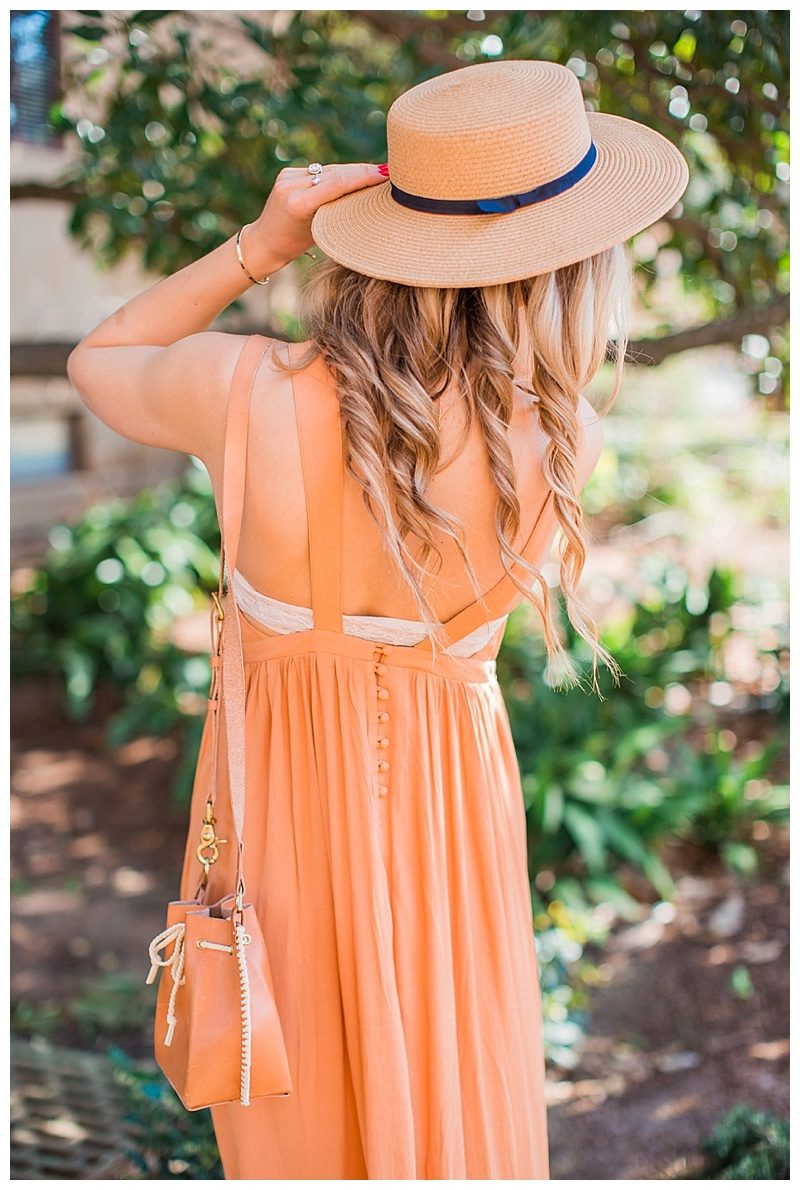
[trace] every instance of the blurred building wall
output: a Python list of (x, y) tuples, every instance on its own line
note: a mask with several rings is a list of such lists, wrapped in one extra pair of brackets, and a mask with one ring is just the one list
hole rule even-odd
[[(10, 384), (11, 486), (11, 561), (34, 561), (47, 546), (47, 533), (54, 523), (74, 518), (92, 502), (114, 495), (130, 495), (145, 486), (183, 471), (186, 456), (131, 443), (112, 432), (85, 408), (66, 377), (65, 364), (71, 348), (100, 321), (159, 278), (140, 268), (135, 251), (112, 270), (101, 271), (68, 232), (72, 201), (67, 197), (39, 197), (42, 187), (57, 189), (78, 147), (72, 135), (54, 140), (37, 121), (39, 93), (49, 77), (56, 92), (61, 86), (61, 63), (65, 49), (61, 27), (78, 14), (38, 10), (39, 19), (48, 20), (49, 50), (36, 25), (17, 30), (17, 39), (26, 38), (24, 62), (12, 76), (11, 185), (37, 188), (37, 197), (14, 197), (10, 205), (11, 302), (10, 322), (12, 373)], [(214, 328), (229, 331), (263, 329), (272, 324), (272, 309), (291, 309), (296, 284), (290, 268), (267, 291), (255, 287), (242, 298), (243, 311), (226, 315)], [(15, 125), (14, 96), (20, 113)], [(42, 41), (37, 62), (37, 39)]]

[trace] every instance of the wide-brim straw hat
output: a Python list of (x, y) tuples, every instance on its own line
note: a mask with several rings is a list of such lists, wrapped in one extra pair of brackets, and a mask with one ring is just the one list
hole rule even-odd
[(666, 137), (635, 120), (586, 110), (577, 76), (566, 66), (539, 60), (506, 60), (463, 67), (422, 82), (398, 96), (387, 113), (388, 181), (347, 194), (320, 206), (310, 225), (314, 241), (331, 259), (368, 276), (421, 287), (462, 287), (498, 284), (537, 275), (580, 260), (625, 240), (654, 223), (677, 203), (686, 188), (690, 171), (681, 153)]

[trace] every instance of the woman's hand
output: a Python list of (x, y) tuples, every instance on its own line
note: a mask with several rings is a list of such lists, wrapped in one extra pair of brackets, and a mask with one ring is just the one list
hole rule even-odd
[(324, 165), (320, 183), (312, 184), (312, 175), (303, 167), (287, 167), (281, 170), (259, 218), (246, 227), (241, 237), (242, 251), (249, 271), (256, 277), (272, 272), (294, 260), (314, 244), (311, 232), (311, 222), (316, 210), (327, 202), (362, 188), (387, 182), (388, 175), (376, 165), (367, 162)]
[[(68, 377), (86, 405), (117, 433), (140, 443), (186, 452), (206, 461), (217, 458), (224, 435), (227, 396), (244, 337), (206, 329), (250, 284), (236, 261), (233, 235), (211, 252), (148, 288), (108, 316), (81, 340), (68, 359)], [(377, 165), (360, 163), (326, 165), (318, 184), (312, 185), (312, 175), (304, 168), (284, 168), (280, 173), (259, 218), (244, 229), (241, 238), (242, 254), (250, 274), (259, 279), (284, 267), (312, 245), (311, 222), (315, 211), (327, 202), (358, 189), (387, 181)]]

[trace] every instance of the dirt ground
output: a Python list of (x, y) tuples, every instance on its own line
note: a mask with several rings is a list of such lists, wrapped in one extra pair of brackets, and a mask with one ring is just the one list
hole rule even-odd
[(672, 873), (681, 872), (672, 921), (662, 906), (645, 921), (616, 930), (602, 957), (611, 978), (592, 995), (590, 1024), (580, 1066), (564, 1080), (549, 1082), (552, 1175), (553, 1179), (654, 1179), (692, 1176), (699, 1166), (702, 1139), (712, 1131), (721, 1113), (738, 1103), (789, 1115), (789, 919), (786, 837), (776, 839), (764, 853), (765, 872), (748, 884), (725, 873), (717, 861), (688, 851), (672, 855)]
[[(106, 745), (103, 707), (90, 725), (70, 723), (59, 710), (57, 685), (39, 680), (15, 684), (12, 706), (12, 979), (12, 1002), (54, 1002), (74, 997), (88, 978), (118, 972), (147, 975), (149, 941), (162, 929), (165, 903), (177, 894), (188, 810), (170, 803), (169, 792), (178, 753), (177, 740), (140, 738), (112, 753)], [(149, 1038), (136, 1032), (119, 1040), (131, 1054), (148, 1056)], [(68, 1025), (57, 1032), (57, 1040), (69, 1045), (87, 1042)]]
[[(788, 883), (785, 839), (773, 837), (765, 843), (763, 872), (749, 883), (732, 877), (705, 854), (678, 849), (668, 858), (680, 892), (675, 906), (657, 906), (647, 920), (617, 929), (600, 958), (607, 978), (592, 996), (590, 1029), (579, 1067), (567, 1075), (551, 1072), (549, 1085), (552, 1178), (609, 1179), (684, 1177), (696, 1170), (701, 1143), (725, 1108), (741, 1102), (783, 1113), (788, 1112)], [(51, 1008), (77, 995), (89, 977), (117, 972), (145, 978), (148, 941), (163, 927), (164, 903), (177, 892), (187, 808), (170, 804), (169, 790), (179, 748), (174, 740), (137, 740), (111, 755), (105, 743), (101, 712), (90, 725), (74, 725), (59, 712), (57, 686), (39, 680), (15, 686), (12, 710), (12, 1004)], [(149, 1030), (140, 1024), (113, 1036), (132, 1056), (151, 1056)], [(109, 1038), (82, 1036), (73, 1024), (57, 1026), (54, 1040), (103, 1049)]]

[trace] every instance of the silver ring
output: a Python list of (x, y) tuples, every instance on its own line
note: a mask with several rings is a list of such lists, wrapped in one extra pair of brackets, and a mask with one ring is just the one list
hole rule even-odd
[(309, 173), (312, 174), (312, 185), (318, 184), (322, 179), (321, 174), (322, 176), (323, 166), (319, 162), (309, 163), (307, 168)]

